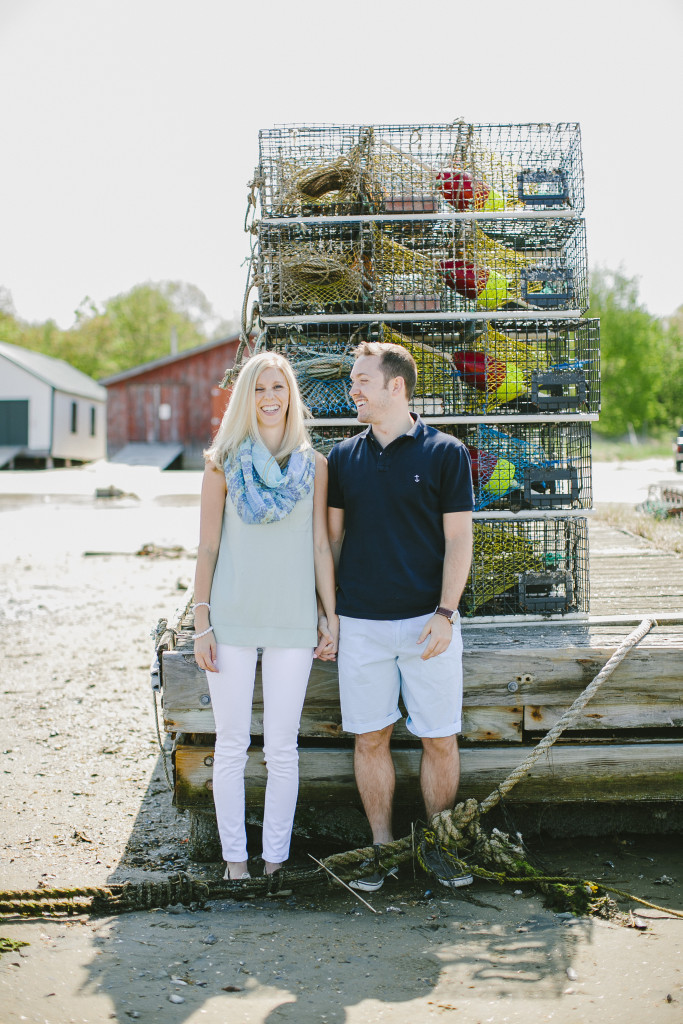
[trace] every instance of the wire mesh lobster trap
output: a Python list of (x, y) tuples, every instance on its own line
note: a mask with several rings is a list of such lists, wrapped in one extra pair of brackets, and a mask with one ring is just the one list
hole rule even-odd
[(363, 339), (400, 344), (413, 354), (419, 374), (411, 407), (466, 444), (472, 459), (476, 503), (472, 570), (460, 606), (466, 616), (562, 616), (589, 610), (587, 524), (582, 512), (592, 505), (590, 418), (600, 406), (599, 321), (579, 319), (589, 306), (580, 130), (577, 124), (473, 125), (457, 122), (447, 125), (284, 125), (260, 133), (259, 161), (250, 203), (258, 189), (261, 220), (251, 226), (257, 238), (254, 283), (259, 289), (259, 309), (266, 347), (288, 357), (311, 415), (313, 445), (327, 456), (336, 442), (362, 431), (350, 395), (354, 347)]
[(589, 423), (529, 423), (509, 423), (501, 428), (485, 424), (452, 425), (440, 427), (443, 431), (459, 438), (468, 448), (471, 458), (476, 512), (485, 509), (500, 511), (588, 509), (592, 507), (591, 464), (591, 428)]
[[(599, 321), (595, 319), (559, 321), (480, 321), (466, 324), (453, 358), (462, 386), (463, 412), (478, 414), (525, 414), (598, 413), (600, 405), (600, 382)], [(432, 335), (424, 334), (430, 342), (438, 336), (438, 328), (432, 328)]]
[(583, 312), (588, 306), (587, 261), (584, 222), (575, 222), (570, 235), (563, 231), (550, 245), (548, 238), (554, 220), (543, 222), (543, 238), (539, 238), (533, 221), (525, 234), (503, 244), (488, 231), (501, 221), (458, 223), (451, 221), (387, 221), (368, 223), (303, 222), (283, 225), (260, 225), (257, 280), (261, 312), (266, 316), (364, 313), (378, 315), (389, 312), (410, 315), (428, 312), (546, 311), (549, 315), (564, 311)]
[(299, 328), (282, 326), (269, 328), (266, 335), (266, 347), (288, 359), (292, 366), (302, 398), (312, 417), (319, 418), (356, 416), (356, 408), (349, 395), (351, 385), (350, 374), (354, 360), (353, 351), (363, 335), (355, 325), (341, 323), (336, 325), (304, 325)]
[(368, 428), (366, 424), (323, 425), (315, 424), (310, 427), (310, 434), (313, 447), (327, 457), (336, 443), (353, 436)]
[(577, 215), (583, 211), (584, 195), (580, 131), (578, 124), (475, 125), (456, 122), (451, 124), (390, 126), (284, 125), (260, 132), (258, 181), (263, 217), (365, 214), (568, 210)]
[(363, 340), (399, 344), (409, 350), (416, 361), (418, 378), (410, 408), (423, 414), (442, 414), (446, 403), (452, 402), (458, 374), (449, 351), (432, 349), (418, 338), (401, 334), (382, 322), (369, 322), (361, 325), (341, 322), (334, 324), (271, 325), (266, 332), (266, 346), (285, 356), (292, 364), (304, 401), (314, 417), (355, 416), (356, 408), (350, 397), (351, 380), (350, 375), (354, 360), (354, 348)]
[(599, 407), (599, 324), (597, 320), (541, 321), (413, 321), (379, 325), (378, 340), (406, 345), (412, 353), (418, 366), (418, 380), (413, 409), (426, 415), (526, 415), (597, 412)]
[(460, 614), (467, 617), (500, 616), (557, 616), (587, 612), (589, 595), (587, 519), (579, 517), (539, 518), (476, 520), (472, 527), (474, 532), (472, 568), (460, 603)]
[[(373, 299), (387, 312), (413, 312), (423, 308), (471, 311), (517, 309), (552, 310), (585, 309), (587, 305), (587, 258), (583, 222), (575, 222), (570, 233), (566, 231), (567, 221), (550, 220), (529, 222), (524, 234), (499, 240), (502, 233), (508, 231), (509, 222), (490, 220), (462, 223), (405, 221), (376, 223), (372, 229), (370, 265), (372, 273)], [(412, 301), (413, 296), (427, 296), (431, 304), (423, 306)], [(554, 224), (562, 228), (553, 236)]]
[(419, 377), (410, 407), (423, 415), (519, 415), (596, 413), (599, 407), (599, 322), (595, 320), (545, 321), (435, 321), (413, 320), (397, 324), (370, 320), (366, 322), (271, 324), (266, 329), (266, 345), (286, 356), (292, 362), (305, 401), (314, 416), (326, 417), (355, 415), (355, 407), (349, 397), (350, 377), (354, 347), (362, 340), (400, 344), (410, 351), (416, 362)]
[(372, 304), (372, 276), (370, 240), (358, 225), (304, 225), (282, 227), (261, 226), (259, 233), (259, 249), (256, 281), (259, 291), (259, 307), (264, 315), (300, 315), (361, 313)]

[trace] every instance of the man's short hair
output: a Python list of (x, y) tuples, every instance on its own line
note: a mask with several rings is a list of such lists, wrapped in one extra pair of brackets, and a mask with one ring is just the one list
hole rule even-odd
[(355, 348), (352, 353), (354, 359), (364, 356), (377, 356), (380, 360), (380, 370), (383, 376), (385, 387), (392, 378), (400, 377), (404, 380), (407, 399), (410, 401), (414, 393), (417, 381), (417, 369), (415, 361), (411, 353), (401, 345), (363, 340)]

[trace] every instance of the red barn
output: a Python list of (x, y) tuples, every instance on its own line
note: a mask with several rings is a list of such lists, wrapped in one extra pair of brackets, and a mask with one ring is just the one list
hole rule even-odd
[(219, 387), (226, 369), (233, 366), (239, 342), (238, 336), (212, 342), (168, 356), (103, 379), (99, 383), (107, 389), (107, 438), (109, 458), (119, 456), (120, 460), (162, 465), (181, 465), (187, 468), (202, 467), (202, 452), (212, 439), (219, 424), (230, 394)]

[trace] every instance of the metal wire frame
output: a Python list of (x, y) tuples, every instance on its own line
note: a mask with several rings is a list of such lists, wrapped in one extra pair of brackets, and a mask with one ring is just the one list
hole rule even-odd
[[(352, 349), (362, 340), (399, 343), (409, 349), (417, 363), (418, 381), (412, 403), (413, 410), (427, 416), (518, 416), (596, 414), (600, 405), (599, 320), (533, 321), (414, 321), (398, 324), (381, 321), (267, 325), (265, 332), (265, 345), (282, 353), (305, 372), (299, 383), (308, 395), (315, 381), (321, 381), (313, 400), (306, 399), (314, 417), (353, 416), (356, 408), (348, 400)], [(335, 358), (347, 371), (336, 376), (324, 362), (327, 357)], [(321, 359), (322, 374), (316, 374), (316, 359)]]
[(460, 605), (460, 612), (464, 617), (547, 616), (561, 616), (574, 613), (587, 613), (589, 609), (589, 580), (587, 519), (579, 517), (546, 517), (540, 518), (477, 520), (474, 524), (473, 557), (471, 570)]
[[(589, 423), (510, 423), (502, 427), (485, 424), (434, 425), (438, 429), (461, 440), (470, 451), (476, 511), (519, 513), (524, 512), (553, 512), (558, 514), (571, 510), (589, 510), (592, 506), (592, 483), (591, 428)], [(322, 425), (318, 423), (311, 426), (313, 445), (326, 456), (337, 442), (366, 429), (364, 424)]]
[(267, 333), (267, 349), (284, 356), (292, 365), (302, 398), (311, 416), (317, 418), (342, 417), (354, 417), (357, 410), (348, 393), (351, 386), (350, 373), (353, 362), (352, 350), (357, 340), (353, 331), (340, 324), (340, 334), (326, 333), (310, 336), (302, 343), (295, 337), (296, 331)]
[(571, 234), (549, 246), (547, 236), (553, 222), (546, 222), (542, 241), (537, 238), (531, 223), (526, 235), (503, 245), (488, 229), (504, 222), (496, 221), (463, 224), (422, 220), (385, 223), (333, 223), (261, 224), (259, 229), (257, 282), (260, 308), (263, 316), (361, 313), (365, 314), (400, 313), (413, 317), (423, 312), (486, 312), (502, 310), (523, 314), (526, 310), (551, 314), (577, 315), (588, 309), (588, 273), (584, 223), (575, 221)]
[(584, 192), (580, 129), (578, 123), (489, 125), (455, 122), (450, 124), (414, 125), (284, 125), (260, 131), (258, 179), (263, 216), (268, 217), (333, 214), (508, 210), (570, 210), (579, 215), (584, 209)]
[(476, 510), (502, 511), (591, 509), (592, 505), (591, 461), (591, 425), (587, 423), (510, 423), (502, 427), (480, 424), (439, 426), (441, 430), (458, 438), (467, 446), (471, 457)]

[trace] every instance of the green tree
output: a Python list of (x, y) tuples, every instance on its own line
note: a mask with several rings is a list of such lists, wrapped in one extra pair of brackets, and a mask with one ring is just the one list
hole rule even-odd
[(601, 402), (600, 429), (606, 433), (615, 435), (626, 433), (630, 422), (638, 431), (665, 426), (670, 414), (663, 401), (667, 369), (667, 352), (670, 347), (670, 341), (661, 321), (651, 315), (639, 301), (637, 278), (627, 278), (622, 272), (600, 268), (592, 272), (590, 289), (591, 301), (589, 315), (601, 319)]
[(208, 340), (198, 325), (176, 309), (172, 301), (158, 285), (144, 284), (135, 287), (126, 293), (113, 297), (106, 302), (102, 311), (89, 318), (84, 317), (76, 330), (84, 336), (93, 335), (104, 344), (108, 363), (120, 367), (129, 368), (170, 354), (174, 333), (178, 351), (198, 346)]
[(17, 319), (11, 295), (9, 291), (0, 285), (0, 341), (4, 341), (11, 344), (21, 344), (21, 327)]
[(52, 320), (39, 324), (29, 324), (17, 318), (8, 292), (0, 288), (0, 339), (62, 359), (94, 378), (102, 378), (169, 355), (174, 348), (180, 351), (198, 346), (214, 338), (228, 335), (233, 328), (217, 316), (203, 292), (194, 285), (178, 281), (140, 284), (107, 300), (101, 307), (86, 297), (77, 310), (75, 326), (63, 331)]
[(664, 327), (667, 341), (666, 370), (662, 384), (661, 395), (662, 404), (668, 413), (668, 425), (678, 430), (683, 423), (683, 304), (672, 315), (664, 320)]

